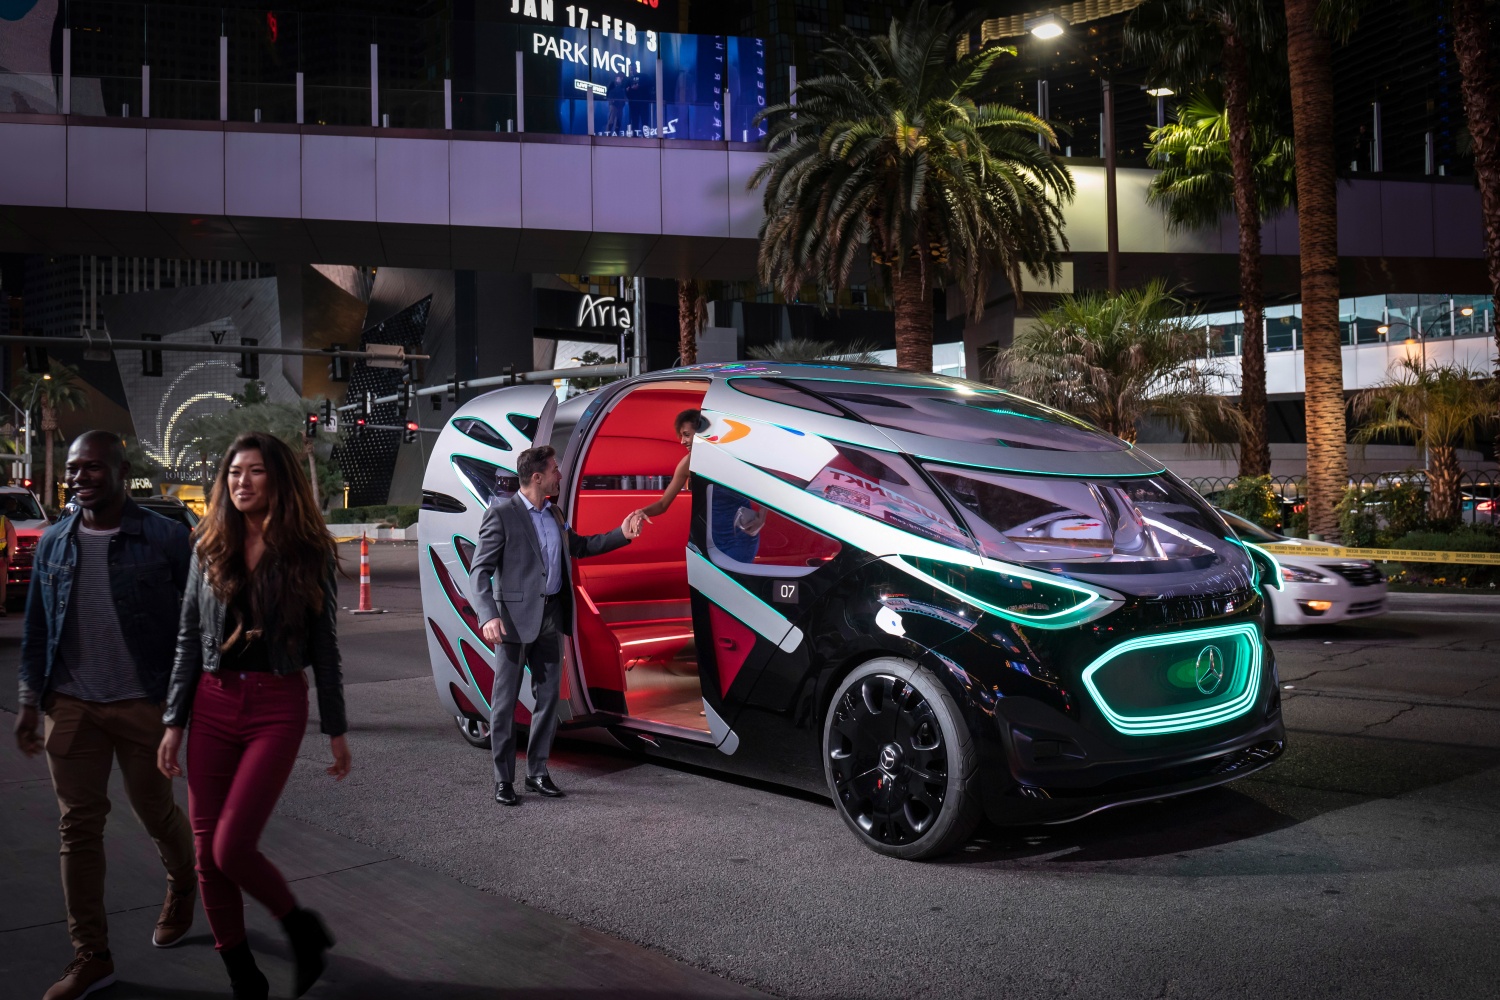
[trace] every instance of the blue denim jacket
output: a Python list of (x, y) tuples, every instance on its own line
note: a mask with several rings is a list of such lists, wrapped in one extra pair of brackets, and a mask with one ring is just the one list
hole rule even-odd
[[(186, 527), (127, 500), (119, 533), (111, 541), (108, 558), (111, 588), (125, 641), (149, 698), (164, 701), (173, 663), (180, 602), (188, 578), (192, 544)], [(76, 532), (83, 515), (75, 512), (46, 529), (35, 550), (31, 581), (27, 599), (19, 676), (20, 703), (36, 706), (48, 689), (61, 640), (77, 562)]]

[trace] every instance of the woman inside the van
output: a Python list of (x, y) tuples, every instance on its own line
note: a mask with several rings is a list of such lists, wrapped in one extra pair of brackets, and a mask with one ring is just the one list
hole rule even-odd
[[(724, 488), (714, 490), (712, 520), (715, 546), (744, 562), (753, 561), (759, 533), (766, 519), (765, 511), (746, 498)], [(679, 441), (688, 452), (679, 462), (661, 498), (639, 511), (649, 520), (666, 512), (679, 493), (685, 488), (689, 473), (690, 449), (701, 420), (701, 411), (695, 408), (682, 411), (674, 419), (673, 427)]]

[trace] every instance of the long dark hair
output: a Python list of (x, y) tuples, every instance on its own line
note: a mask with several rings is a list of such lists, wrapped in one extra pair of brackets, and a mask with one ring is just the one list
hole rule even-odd
[[(196, 552), (207, 581), (221, 602), (227, 605), (248, 585), (253, 627), (268, 629), (267, 641), (294, 647), (308, 620), (324, 610), (324, 578), (338, 551), (315, 501), (309, 481), (293, 451), (277, 437), (263, 432), (249, 432), (239, 435), (224, 453), (204, 517), (197, 528)], [(227, 480), (230, 467), (238, 454), (248, 451), (259, 451), (266, 466), (269, 504), (263, 529), (265, 552), (253, 574), (244, 560), (245, 518), (231, 502)]]

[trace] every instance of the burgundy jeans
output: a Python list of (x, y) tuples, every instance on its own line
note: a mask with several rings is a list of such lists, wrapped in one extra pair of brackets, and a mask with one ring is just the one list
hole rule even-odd
[(220, 950), (245, 941), (243, 890), (264, 905), (279, 920), (297, 905), (284, 877), (259, 850), (258, 841), (292, 770), (309, 717), (308, 690), (305, 672), (284, 676), (258, 672), (234, 673), (204, 674), (197, 689), (187, 738), (186, 767), (189, 792), (189, 817), (195, 840), (203, 908)]

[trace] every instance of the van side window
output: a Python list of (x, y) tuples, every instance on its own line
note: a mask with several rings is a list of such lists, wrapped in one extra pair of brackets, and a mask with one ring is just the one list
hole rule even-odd
[(943, 501), (932, 491), (919, 473), (900, 455), (868, 449), (844, 443), (831, 442), (838, 454), (804, 487), (808, 492), (882, 522), (941, 543), (972, 550), (975, 544), (969, 535), (949, 514)]
[(790, 384), (767, 378), (732, 378), (728, 382), (734, 389), (742, 393), (775, 402), (833, 416), (844, 416), (843, 412), (826, 401), (819, 398)]
[(708, 504), (710, 513), (709, 540), (709, 558), (721, 568), (735, 573), (758, 576), (801, 576), (811, 573), (836, 557), (842, 549), (839, 542), (721, 485), (709, 483)]

